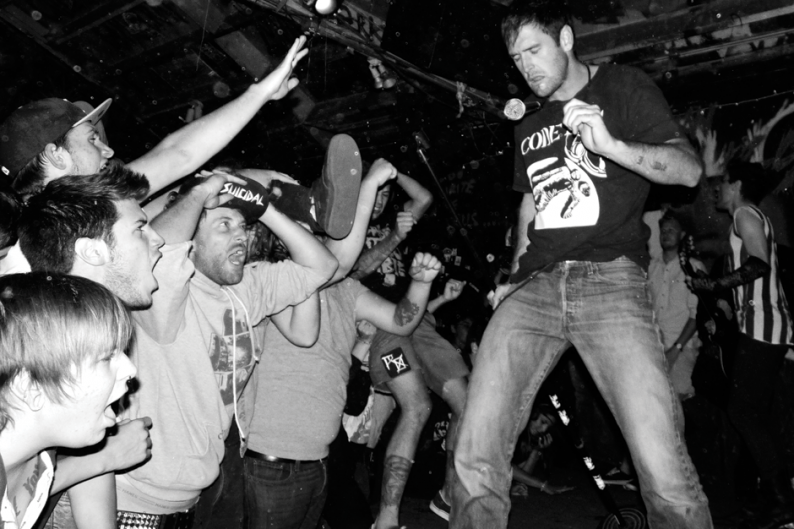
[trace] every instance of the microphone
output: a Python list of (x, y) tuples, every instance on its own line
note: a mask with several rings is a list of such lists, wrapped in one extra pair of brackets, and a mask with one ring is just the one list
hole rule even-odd
[(426, 150), (430, 148), (429, 143), (427, 138), (423, 132), (420, 131), (413, 133), (413, 137), (417, 144), (418, 148), (422, 149), (426, 149)]
[[(503, 113), (509, 119), (515, 121), (521, 120), (527, 112), (527, 108), (524, 102), (516, 97), (507, 101)], [(534, 101), (530, 103), (531, 107), (531, 111), (539, 110), (541, 106), (540, 102)]]

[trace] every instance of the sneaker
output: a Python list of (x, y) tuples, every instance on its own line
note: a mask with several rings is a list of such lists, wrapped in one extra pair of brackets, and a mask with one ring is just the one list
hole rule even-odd
[(316, 220), (325, 233), (333, 239), (341, 239), (347, 236), (351, 230), (357, 209), (357, 204), (362, 173), (361, 157), (356, 143), (351, 137), (345, 134), (340, 134), (332, 138), (327, 149), (325, 161), (321, 176), (312, 186), (312, 196), (314, 203)]
[(434, 498), (431, 501), (429, 505), (430, 510), (437, 515), (447, 521), (449, 521), (451, 507), (443, 498), (440, 491), (438, 491)]
[(637, 488), (633, 477), (623, 472), (617, 467), (609, 471), (603, 478), (603, 482), (607, 485), (621, 486), (628, 490), (636, 491)]

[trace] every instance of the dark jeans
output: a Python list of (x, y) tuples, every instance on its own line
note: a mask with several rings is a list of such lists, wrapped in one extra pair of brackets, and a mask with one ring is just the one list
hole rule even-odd
[(244, 509), (243, 500), (244, 494), (243, 461), (239, 453), (240, 442), (238, 430), (234, 421), (225, 443), (225, 455), (221, 465), (219, 476), (213, 484), (202, 492), (200, 499), (196, 507), (196, 516), (193, 529), (212, 529), (218, 527), (226, 529), (241, 529), (245, 526), (243, 521)]
[(782, 459), (779, 454), (779, 445), (775, 441), (776, 423), (770, 413), (774, 390), (788, 347), (784, 345), (773, 345), (755, 340), (742, 333), (738, 333), (732, 380), (731, 391), (728, 407), (728, 415), (747, 446), (757, 466), (761, 479), (774, 479), (781, 467)]
[(288, 463), (278, 463), (245, 457), (244, 462), (245, 490), (245, 503), (248, 522), (248, 527), (259, 529), (315, 529), (320, 519), (327, 494), (327, 478), (325, 461), (319, 461)]
[(328, 474), (329, 480), (328, 495), (323, 514), (323, 518), (332, 529), (369, 529), (374, 521), (367, 497), (361, 489), (355, 478), (357, 466), (363, 463), (367, 447), (363, 445), (349, 442), (345, 429), (341, 427), (337, 439), (331, 444), (328, 460)]

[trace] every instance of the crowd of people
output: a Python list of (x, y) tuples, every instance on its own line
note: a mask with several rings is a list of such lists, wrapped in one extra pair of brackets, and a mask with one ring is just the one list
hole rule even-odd
[[(6, 527), (147, 528), (251, 527), (400, 529), (400, 507), (434, 395), (450, 410), (443, 440), (445, 476), (428, 507), (456, 529), (505, 528), (513, 498), (527, 496), (529, 487), (552, 495), (570, 490), (535, 473), (557, 417), (540, 402), (541, 386), (567, 350), (575, 347), (582, 364), (570, 370), (578, 414), (586, 425), (590, 389), (579, 383), (586, 370), (619, 428), (622, 448), (607, 479), (640, 489), (651, 528), (712, 528), (709, 505), (686, 445), (685, 409), (695, 394), (693, 372), (706, 342), (718, 342), (717, 318), (736, 328), (727, 415), (757, 468), (758, 501), (747, 508), (747, 526), (772, 529), (794, 521), (794, 490), (768, 410), (776, 377), (793, 338), (771, 221), (757, 206), (763, 194), (760, 164), (731, 163), (721, 181), (716, 205), (733, 218), (724, 269), (708, 268), (688, 253), (686, 221), (670, 209), (643, 218), (651, 184), (697, 186), (703, 166), (654, 82), (634, 67), (583, 64), (575, 54), (575, 34), (563, 1), (516, 0), (501, 25), (507, 50), (541, 107), (516, 125), (514, 189), (522, 195), (509, 269), (486, 299), (462, 307), (467, 280), (444, 271), (444, 259), (410, 245), (410, 233), (433, 204), (433, 194), (386, 160), (364, 161), (353, 138), (337, 134), (328, 145), (321, 174), (309, 188), (276, 171), (245, 167), (244, 159), (207, 166), (267, 101), (281, 99), (298, 84), (291, 71), (306, 54), (304, 36), (296, 40), (280, 65), (232, 102), (170, 134), (153, 149), (127, 164), (116, 160), (100, 124), (111, 100), (94, 108), (57, 98), (29, 102), (3, 119), (0, 129), (0, 483), (3, 492), (0, 518)], [(355, 505), (357, 447), (371, 447), (384, 446), (378, 507)], [(457, 307), (444, 327), (435, 319), (444, 305)], [(400, 410), (386, 437), (381, 435), (394, 409)]]

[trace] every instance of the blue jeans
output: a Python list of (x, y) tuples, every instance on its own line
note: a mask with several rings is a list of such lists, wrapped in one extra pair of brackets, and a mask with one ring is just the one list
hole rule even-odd
[(680, 404), (668, 379), (663, 348), (646, 286), (646, 276), (641, 268), (625, 257), (607, 263), (563, 262), (544, 272), (503, 300), (486, 329), (474, 366), (454, 459), (457, 472), (450, 523), (452, 529), (506, 528), (510, 507), (511, 459), (518, 434), (525, 428), (537, 390), (569, 345), (573, 343), (621, 429), (636, 468), (651, 529), (698, 529), (713, 528), (707, 502), (677, 426), (683, 419)]
[(273, 462), (244, 457), (245, 490), (245, 505), (249, 528), (261, 529), (315, 529), (320, 519), (327, 494), (327, 474), (325, 461), (297, 462), (293, 464)]

